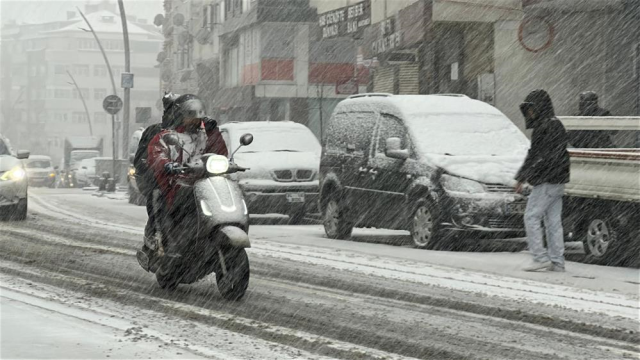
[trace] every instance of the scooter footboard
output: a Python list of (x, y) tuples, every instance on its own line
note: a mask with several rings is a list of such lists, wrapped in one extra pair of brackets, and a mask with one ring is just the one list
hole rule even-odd
[(228, 244), (233, 247), (238, 248), (250, 248), (251, 246), (248, 234), (242, 229), (236, 226), (232, 226), (224, 226), (220, 228), (220, 232), (226, 239)]

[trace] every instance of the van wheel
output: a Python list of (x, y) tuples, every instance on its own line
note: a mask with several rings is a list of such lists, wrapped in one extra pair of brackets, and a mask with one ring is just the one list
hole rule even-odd
[(328, 238), (333, 239), (347, 239), (350, 237), (353, 230), (354, 224), (347, 221), (344, 215), (344, 210), (336, 196), (332, 196), (328, 201), (324, 207), (323, 222), (325, 232)]
[(423, 249), (433, 249), (437, 247), (439, 239), (441, 235), (439, 217), (436, 206), (426, 200), (422, 200), (418, 202), (411, 219), (411, 236), (415, 247)]
[(587, 256), (587, 262), (595, 264), (606, 265), (617, 265), (620, 260), (618, 252), (619, 247), (618, 232), (613, 221), (604, 217), (601, 217), (594, 214), (588, 223), (587, 231), (583, 240), (584, 249)]

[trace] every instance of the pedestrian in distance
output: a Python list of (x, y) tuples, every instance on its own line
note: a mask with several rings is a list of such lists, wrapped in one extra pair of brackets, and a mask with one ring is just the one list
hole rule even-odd
[[(524, 163), (516, 176), (517, 183), (515, 192), (522, 193), (526, 183), (530, 184), (533, 188), (529, 196), (524, 217), (528, 247), (533, 256), (531, 262), (524, 267), (524, 271), (535, 271), (546, 270), (563, 272), (565, 268), (564, 251), (564, 239), (562, 223), (562, 209), (565, 184), (569, 182), (570, 176), (570, 163), (568, 151), (568, 135), (562, 123), (556, 118), (552, 102), (548, 93), (543, 90), (534, 90), (526, 98), (524, 102), (519, 106), (524, 117), (527, 129), (533, 129), (531, 145)], [(547, 249), (545, 249), (543, 242), (543, 221), (547, 242)]]

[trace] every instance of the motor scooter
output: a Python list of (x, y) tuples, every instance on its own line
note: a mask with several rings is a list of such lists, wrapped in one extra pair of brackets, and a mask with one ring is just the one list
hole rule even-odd
[[(178, 169), (183, 172), (178, 177), (179, 188), (171, 208), (160, 212), (156, 219), (156, 227), (160, 236), (153, 239), (145, 239), (145, 243), (152, 251), (150, 258), (143, 251), (138, 251), (137, 256), (140, 265), (146, 270), (155, 273), (158, 284), (164, 289), (173, 290), (180, 284), (191, 284), (214, 272), (218, 288), (222, 296), (228, 300), (237, 300), (243, 297), (248, 286), (250, 274), (249, 260), (245, 249), (250, 247), (248, 210), (241, 190), (236, 181), (230, 178), (231, 174), (248, 170), (235, 164), (232, 157), (241, 147), (250, 145), (253, 141), (252, 134), (243, 134), (240, 140), (240, 146), (228, 157), (212, 154), (194, 157), (189, 163)], [(167, 145), (183, 149), (176, 134), (167, 133), (162, 138)], [(154, 209), (164, 209), (163, 205), (157, 193), (154, 197)]]

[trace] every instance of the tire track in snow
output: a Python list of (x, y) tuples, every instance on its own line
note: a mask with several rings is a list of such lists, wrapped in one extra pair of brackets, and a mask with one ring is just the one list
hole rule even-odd
[[(370, 257), (344, 251), (336, 251), (313, 247), (280, 243), (273, 245), (274, 241), (252, 240), (252, 254), (277, 258), (293, 260), (299, 262), (332, 267), (343, 270), (397, 280), (408, 281), (426, 285), (520, 301), (527, 301), (550, 306), (561, 307), (577, 311), (598, 313), (609, 316), (618, 316), (628, 319), (639, 320), (640, 304), (637, 299), (630, 299), (626, 296), (532, 281), (437, 266), (405, 260), (395, 262), (384, 258), (376, 257), (374, 266)], [(40, 207), (39, 212), (66, 220), (80, 220), (91, 226), (113, 230), (117, 229), (131, 234), (142, 235), (143, 229), (99, 220), (64, 210), (48, 213), (56, 209), (38, 196), (33, 196)]]

